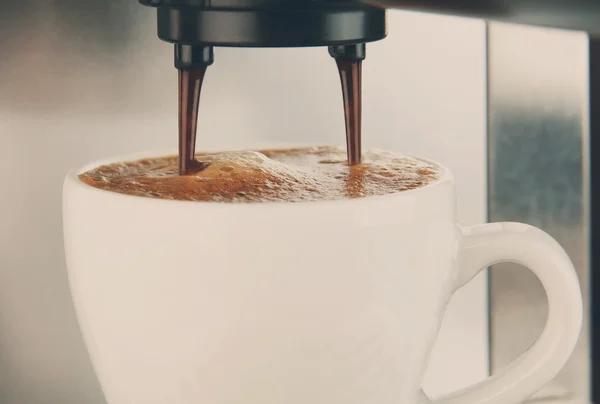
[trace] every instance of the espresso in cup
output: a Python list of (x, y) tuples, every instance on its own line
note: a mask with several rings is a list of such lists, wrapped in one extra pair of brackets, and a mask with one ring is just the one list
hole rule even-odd
[(327, 200), (339, 200), (389, 194), (419, 188), (436, 181), (441, 176), (441, 168), (426, 161), (396, 153), (372, 150), (364, 152), (361, 165), (348, 166), (346, 156), (346, 149), (326, 146), (289, 149), (213, 153), (197, 154), (190, 175), (178, 176), (178, 161), (176, 155), (103, 165), (79, 175), (81, 181), (96, 188), (131, 195), (173, 200), (227, 202), (293, 202)]
[[(557, 375), (575, 348), (582, 322), (582, 300), (576, 272), (565, 251), (545, 232), (521, 223), (495, 223), (466, 227), (457, 225), (453, 174), (441, 165), (403, 155), (374, 151), (364, 153), (362, 163), (349, 167), (344, 149), (321, 147), (300, 149), (249, 151), (196, 155), (189, 175), (179, 176), (177, 157), (138, 160), (138, 156), (119, 156), (69, 171), (63, 187), (63, 214), (66, 261), (74, 304), (91, 359), (108, 404), (283, 404), (439, 404), (458, 403), (521, 404)], [(547, 292), (549, 317), (541, 337), (526, 353), (497, 375), (436, 402), (426, 397), (420, 382), (451, 295), (488, 266), (501, 262), (518, 262), (535, 273)], [(298, 203), (181, 203), (176, 200), (239, 202), (294, 202)], [(359, 203), (347, 203), (349, 198), (362, 198)], [(331, 200), (327, 204), (300, 201)]]

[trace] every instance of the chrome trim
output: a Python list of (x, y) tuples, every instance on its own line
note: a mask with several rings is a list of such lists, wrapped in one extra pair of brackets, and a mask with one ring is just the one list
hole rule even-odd
[[(488, 212), (490, 221), (516, 221), (529, 223), (548, 232), (564, 246), (576, 266), (584, 293), (585, 312), (589, 314), (588, 272), (590, 267), (589, 234), (590, 209), (589, 188), (589, 171), (588, 38), (582, 33), (494, 23), (488, 26), (488, 64), (489, 130), (488, 137), (489, 169)], [(490, 359), (492, 372), (496, 372), (527, 350), (540, 334), (546, 320), (547, 305), (544, 291), (534, 275), (513, 264), (502, 264), (494, 267), (490, 274)], [(590, 354), (589, 327), (586, 315), (583, 332), (575, 353), (561, 374), (536, 397), (536, 401), (571, 402), (588, 402), (590, 386)]]

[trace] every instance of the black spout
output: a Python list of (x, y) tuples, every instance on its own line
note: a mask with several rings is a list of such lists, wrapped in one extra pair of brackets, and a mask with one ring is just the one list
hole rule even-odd
[(191, 70), (208, 67), (214, 63), (214, 57), (213, 48), (209, 46), (187, 45), (177, 44), (175, 47), (175, 67), (180, 70)]

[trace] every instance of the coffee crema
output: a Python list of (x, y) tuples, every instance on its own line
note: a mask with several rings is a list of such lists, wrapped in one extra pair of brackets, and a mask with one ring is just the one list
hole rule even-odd
[(292, 202), (348, 199), (389, 194), (419, 188), (437, 180), (441, 174), (441, 169), (433, 164), (411, 157), (389, 152), (373, 150), (364, 152), (361, 164), (351, 166), (347, 164), (345, 147), (317, 147), (274, 150), (248, 151), (197, 154), (189, 175), (183, 176), (178, 175), (178, 158), (174, 156), (141, 159), (137, 161), (115, 163), (101, 166), (81, 174), (79, 179), (88, 185), (104, 190), (137, 196), (174, 200), (242, 203), (247, 202)]

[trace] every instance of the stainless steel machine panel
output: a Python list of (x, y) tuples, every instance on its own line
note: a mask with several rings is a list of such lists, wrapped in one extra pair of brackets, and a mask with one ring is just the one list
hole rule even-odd
[[(589, 233), (590, 211), (589, 176), (588, 39), (583, 33), (527, 27), (495, 23), (488, 26), (489, 168), (489, 221), (519, 221), (538, 226), (552, 235), (565, 247), (576, 267), (584, 293), (585, 319), (582, 336), (573, 356), (563, 371), (536, 399), (564, 403), (588, 403), (590, 398), (589, 283), (590, 260)], [(530, 347), (540, 334), (546, 320), (547, 304), (543, 289), (533, 274), (516, 265), (502, 264), (493, 268), (490, 275), (490, 295), (491, 367), (494, 372), (505, 366)]]

